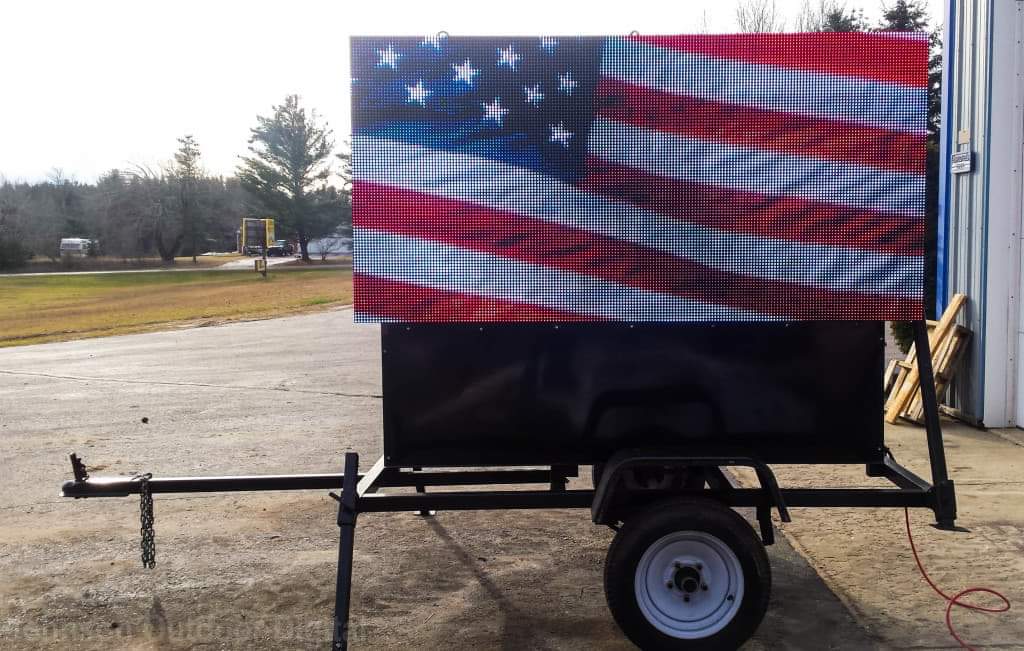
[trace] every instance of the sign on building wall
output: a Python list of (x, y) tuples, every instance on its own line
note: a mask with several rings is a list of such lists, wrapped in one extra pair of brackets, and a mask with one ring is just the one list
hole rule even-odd
[(950, 170), (952, 174), (968, 173), (972, 171), (973, 152), (969, 151), (960, 151), (953, 153), (950, 157)]
[(574, 320), (685, 321), (814, 319), (921, 319), (928, 41), (924, 34), (832, 33), (541, 38), (379, 37), (352, 39), (354, 283), (357, 321), (553, 321)]

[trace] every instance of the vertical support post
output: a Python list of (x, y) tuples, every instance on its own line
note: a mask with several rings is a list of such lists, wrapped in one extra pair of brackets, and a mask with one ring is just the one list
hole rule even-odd
[(263, 228), (263, 238), (262, 256), (263, 260), (262, 275), (263, 279), (267, 280), (267, 269), (268, 249), (271, 243), (269, 238), (270, 232), (271, 220), (267, 219), (261, 220)]
[(953, 482), (949, 479), (939, 418), (933, 371), (929, 338), (926, 322), (922, 320), (913, 322), (914, 341), (916, 353), (930, 464), (935, 502), (933, 506), (937, 524), (941, 528), (951, 528), (955, 525), (956, 511), (955, 495)]
[[(430, 517), (434, 515), (434, 512), (430, 510), (421, 510), (417, 512), (417, 515), (424, 517)], [(422, 484), (416, 484), (415, 489), (416, 493), (424, 494), (426, 493), (425, 486)], [(413, 473), (417, 472), (422, 471), (422, 467), (417, 466), (412, 468)]]
[(550, 483), (549, 490), (556, 492), (563, 492), (567, 489), (568, 475), (572, 467), (563, 465), (552, 465), (550, 471)]
[(349, 632), (349, 619), (354, 538), (357, 515), (358, 454), (350, 452), (345, 454), (343, 482), (339, 503), (338, 520), (340, 531), (332, 648), (336, 651), (344, 651), (348, 650)]

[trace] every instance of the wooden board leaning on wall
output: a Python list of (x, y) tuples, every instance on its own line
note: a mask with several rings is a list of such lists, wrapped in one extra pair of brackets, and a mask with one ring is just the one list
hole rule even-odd
[[(966, 349), (971, 334), (970, 330), (955, 323), (966, 302), (966, 295), (956, 293), (938, 321), (927, 321), (937, 399), (941, 403)], [(886, 369), (883, 378), (887, 398), (885, 417), (886, 422), (893, 423), (900, 417), (918, 423), (924, 422), (915, 346), (911, 345), (905, 360), (892, 360)]]

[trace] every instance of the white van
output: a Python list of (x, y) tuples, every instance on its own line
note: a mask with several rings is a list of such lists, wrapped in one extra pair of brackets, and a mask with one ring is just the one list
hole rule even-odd
[(84, 238), (62, 238), (60, 242), (60, 253), (61, 257), (70, 256), (84, 256), (88, 254), (90, 249), (94, 244), (92, 240)]

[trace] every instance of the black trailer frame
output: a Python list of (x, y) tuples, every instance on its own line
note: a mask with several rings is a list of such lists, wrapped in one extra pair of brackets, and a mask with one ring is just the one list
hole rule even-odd
[[(775, 536), (769, 511), (776, 509), (782, 522), (790, 522), (790, 507), (896, 507), (932, 509), (939, 528), (955, 527), (956, 505), (954, 485), (948, 474), (938, 413), (927, 325), (922, 321), (914, 323), (914, 336), (920, 380), (931, 475), (931, 483), (898, 464), (887, 449), (880, 462), (866, 464), (867, 476), (887, 478), (895, 488), (780, 488), (770, 466), (740, 450), (715, 449), (713, 454), (692, 447), (622, 450), (606, 463), (594, 489), (567, 489), (568, 479), (578, 476), (578, 466), (552, 466), (546, 469), (436, 470), (386, 466), (383, 456), (366, 473), (360, 473), (358, 453), (345, 453), (343, 473), (321, 474), (163, 478), (146, 475), (129, 478), (90, 478), (84, 463), (73, 453), (71, 458), (74, 480), (63, 483), (62, 495), (73, 498), (142, 496), (145, 519), (147, 498), (158, 493), (190, 493), (340, 489), (340, 494), (329, 493), (339, 504), (337, 522), (340, 530), (332, 649), (348, 649), (352, 563), (356, 522), (359, 514), (407, 511), (423, 514), (443, 510), (542, 509), (591, 508), (593, 522), (617, 528), (617, 511), (623, 499), (629, 499), (633, 491), (624, 481), (630, 471), (669, 468), (693, 473), (698, 481), (669, 489), (657, 486), (649, 489), (653, 494), (670, 491), (673, 496), (696, 496), (715, 500), (726, 506), (755, 508), (763, 544), (772, 544)], [(734, 485), (722, 468), (732, 466), (749, 467), (755, 472), (761, 487), (743, 488)], [(426, 487), (531, 485), (546, 484), (546, 488), (522, 490), (467, 490), (427, 493)], [(415, 494), (380, 494), (382, 488), (415, 488)]]

